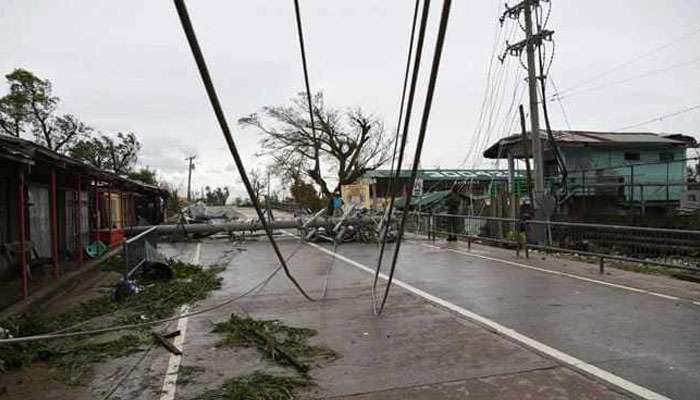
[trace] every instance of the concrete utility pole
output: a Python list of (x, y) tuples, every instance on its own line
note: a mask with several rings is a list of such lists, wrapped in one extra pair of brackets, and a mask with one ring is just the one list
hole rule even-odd
[(537, 2), (530, 0), (524, 0), (524, 7), (525, 26), (526, 40), (526, 50), (528, 70), (529, 101), (530, 107), (531, 136), (534, 172), (535, 177), (534, 182), (534, 193), (535, 198), (531, 200), (535, 208), (539, 208), (544, 194), (544, 169), (542, 145), (540, 135), (539, 114), (536, 70), (535, 65), (535, 48), (533, 40), (532, 5)]
[(194, 168), (194, 164), (193, 162), (195, 158), (196, 160), (197, 155), (193, 155), (184, 159), (189, 161), (188, 172), (187, 196), (187, 202), (191, 202), (192, 198), (191, 193), (191, 179), (192, 171)]
[(531, 196), (532, 204), (536, 209), (541, 209), (545, 191), (544, 178), (544, 167), (542, 143), (540, 136), (539, 105), (537, 82), (538, 77), (536, 68), (535, 49), (542, 45), (543, 40), (550, 40), (554, 32), (550, 30), (540, 30), (533, 34), (533, 8), (538, 7), (540, 2), (549, 0), (525, 0), (512, 7), (506, 6), (506, 10), (500, 20), (502, 24), (507, 17), (518, 21), (522, 12), (524, 19), (524, 28), (526, 39), (514, 44), (508, 44), (504, 56), (500, 58), (502, 62), (505, 58), (505, 54), (520, 56), (525, 50), (527, 58), (530, 116), (531, 127), (530, 132), (531, 147), (533, 160), (534, 190)]

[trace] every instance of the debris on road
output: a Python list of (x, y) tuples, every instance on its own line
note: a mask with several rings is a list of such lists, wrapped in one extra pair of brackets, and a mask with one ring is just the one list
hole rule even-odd
[(312, 362), (329, 361), (340, 357), (335, 351), (323, 346), (310, 345), (307, 341), (318, 333), (314, 329), (287, 326), (276, 320), (258, 320), (248, 317), (242, 317), (232, 314), (229, 320), (217, 324), (213, 332), (225, 335), (223, 339), (219, 342), (219, 346), (233, 346), (256, 347), (268, 359), (283, 366), (291, 366), (304, 375), (311, 367)]
[(162, 335), (157, 332), (152, 332), (152, 335), (155, 341), (162, 345), (166, 349), (171, 353), (177, 355), (182, 355), (182, 351), (167, 339), (181, 335), (179, 330), (178, 330)]
[[(147, 274), (136, 279), (143, 290), (121, 301), (114, 301), (110, 292), (102, 290), (97, 296), (73, 306), (58, 314), (47, 311), (19, 315), (0, 322), (0, 326), (7, 330), (9, 335), (16, 337), (84, 330), (160, 319), (172, 316), (181, 305), (190, 304), (207, 297), (210, 292), (219, 288), (222, 282), (218, 275), (222, 268), (206, 268), (196, 265), (176, 261), (171, 264), (174, 275), (173, 280), (165, 281), (151, 279)], [(97, 335), (89, 338), (80, 337), (12, 344), (0, 344), (0, 372), (16, 371), (33, 367), (35, 363), (46, 363), (60, 369), (64, 375), (62, 380), (69, 384), (78, 384), (94, 364), (108, 359), (121, 357), (143, 350), (144, 346), (153, 341), (147, 327), (122, 333), (116, 332)], [(120, 269), (120, 259), (109, 259), (104, 268), (111, 274)]]

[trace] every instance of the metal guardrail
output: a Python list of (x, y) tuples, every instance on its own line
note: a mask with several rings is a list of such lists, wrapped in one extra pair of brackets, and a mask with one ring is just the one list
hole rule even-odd
[(124, 280), (128, 280), (147, 260), (149, 256), (149, 248), (154, 250), (157, 249), (159, 235), (157, 230), (158, 226), (154, 226), (123, 242), (123, 255), (125, 267), (124, 274)]
[[(469, 248), (474, 241), (504, 245), (514, 249), (518, 255), (522, 252), (528, 257), (530, 248), (545, 251), (571, 253), (599, 259), (601, 274), (606, 259), (648, 265), (658, 266), (700, 273), (700, 231), (633, 226), (532, 220), (464, 215), (419, 213), (411, 212), (409, 229), (434, 240), (438, 236), (447, 236), (451, 235), (467, 241)], [(538, 236), (542, 238), (538, 243), (532, 239)]]

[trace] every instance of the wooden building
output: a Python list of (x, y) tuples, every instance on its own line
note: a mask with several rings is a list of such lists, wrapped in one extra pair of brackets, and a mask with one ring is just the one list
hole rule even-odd
[(163, 221), (168, 193), (157, 187), (130, 180), (107, 171), (97, 169), (70, 157), (52, 151), (33, 142), (4, 135), (0, 137), (0, 280), (5, 285), (19, 279), (21, 295), (26, 297), (31, 291), (33, 275), (50, 275), (57, 277), (66, 270), (80, 267), (87, 256), (85, 249), (90, 243), (100, 241), (109, 247), (117, 246), (124, 238), (129, 227), (139, 224), (157, 224)]

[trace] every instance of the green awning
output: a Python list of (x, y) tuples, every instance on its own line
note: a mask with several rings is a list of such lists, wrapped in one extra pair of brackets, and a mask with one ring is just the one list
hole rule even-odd
[[(437, 191), (435, 192), (428, 193), (422, 196), (413, 196), (411, 200), (411, 207), (418, 208), (429, 208), (443, 201), (451, 195), (452, 191)], [(399, 197), (395, 199), (395, 207), (400, 209), (404, 209), (405, 197)]]

